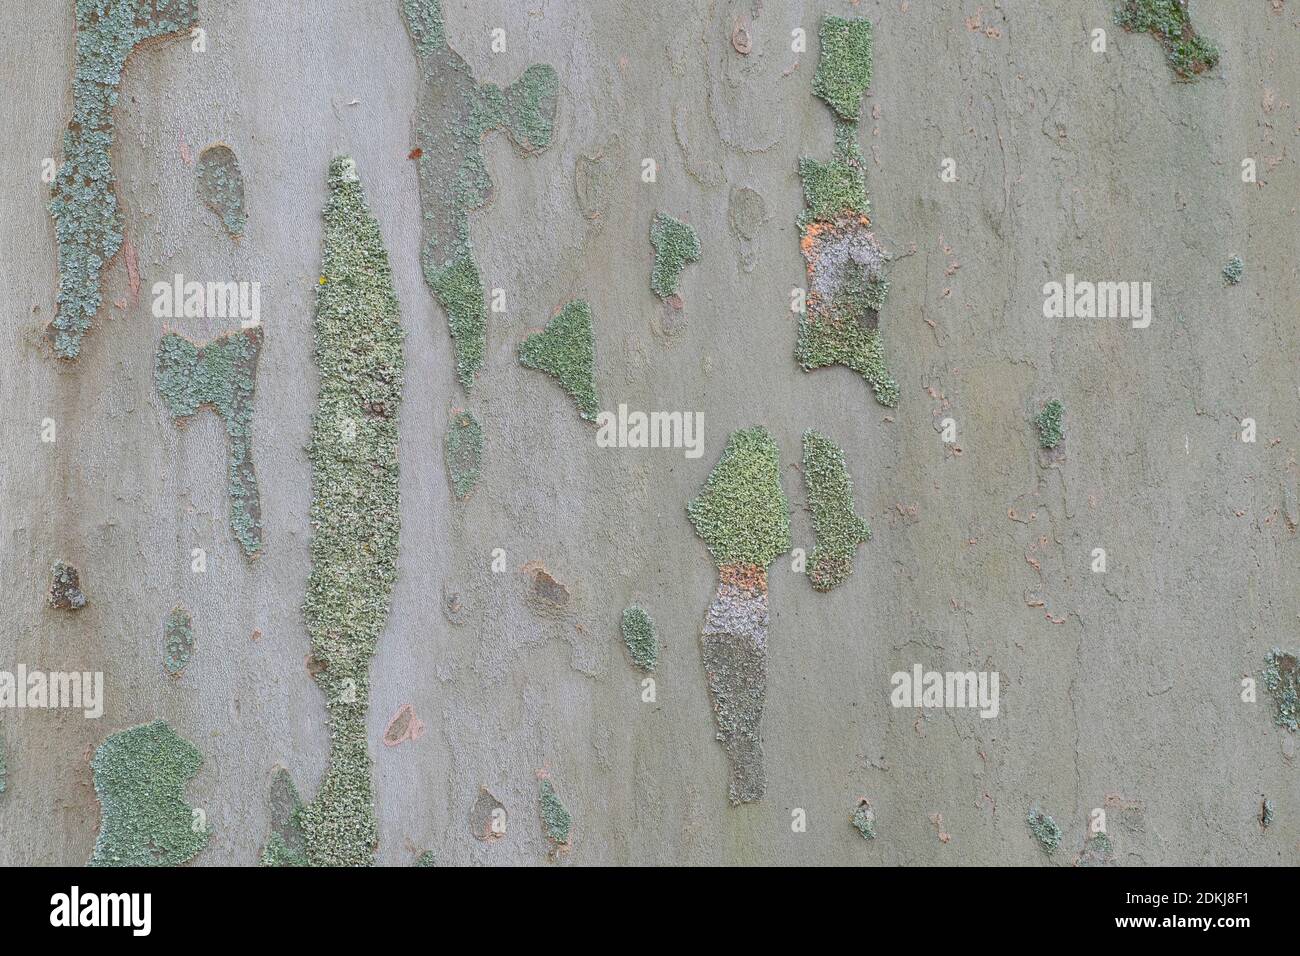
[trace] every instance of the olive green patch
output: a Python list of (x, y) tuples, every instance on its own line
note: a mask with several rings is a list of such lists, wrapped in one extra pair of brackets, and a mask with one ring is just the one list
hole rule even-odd
[(650, 238), (655, 251), (654, 265), (650, 283), (652, 291), (662, 300), (677, 294), (681, 271), (687, 263), (698, 261), (701, 256), (701, 247), (698, 235), (693, 227), (661, 212), (651, 221)]
[(820, 29), (820, 59), (813, 81), (813, 91), (829, 105), (841, 119), (855, 120), (860, 110), (861, 98), (869, 85), (872, 73), (872, 26), (868, 20), (857, 18), (851, 19), (829, 16), (823, 19)]
[(1063, 424), (1063, 404), (1058, 400), (1053, 399), (1045, 403), (1041, 411), (1033, 420), (1038, 430), (1040, 446), (1045, 449), (1055, 449), (1064, 439)]
[(1217, 46), (1199, 35), (1191, 23), (1186, 0), (1126, 0), (1114, 9), (1114, 22), (1130, 32), (1151, 32), (1165, 48), (1168, 63), (1178, 77), (1183, 80), (1190, 80), (1217, 65), (1221, 55)]
[(780, 484), (778, 447), (769, 432), (761, 426), (733, 431), (718, 463), (710, 474), (699, 495), (687, 507), (688, 515), (697, 533), (706, 543), (718, 567), (742, 562), (765, 568), (778, 556), (790, 549), (789, 503)]
[(634, 664), (647, 672), (653, 670), (657, 662), (658, 646), (655, 623), (645, 610), (634, 604), (623, 611), (621, 621), (621, 632)]
[(569, 844), (572, 827), (572, 819), (569, 812), (560, 801), (550, 781), (545, 779), (540, 782), (539, 795), (539, 811), (543, 832), (552, 845), (552, 855)]
[(544, 330), (528, 337), (519, 348), (519, 360), (522, 365), (550, 374), (576, 402), (582, 418), (590, 421), (595, 419), (598, 409), (594, 378), (594, 337), (590, 307), (585, 301), (575, 300), (564, 307), (546, 326)]
[(162, 720), (115, 733), (98, 747), (91, 762), (95, 791), (101, 805), (101, 825), (89, 866), (175, 866), (189, 861), (208, 844), (209, 831), (185, 800), (186, 783), (196, 775), (202, 763), (202, 754)]
[(302, 829), (301, 816), (303, 805), (289, 772), (284, 767), (278, 767), (273, 771), (270, 790), (271, 833), (261, 855), (260, 865), (271, 867), (301, 867), (310, 866), (306, 851), (306, 840)]
[(58, 561), (51, 568), (51, 583), (47, 596), (48, 606), (63, 610), (79, 610), (86, 605), (87, 599), (80, 587), (79, 571), (75, 566), (63, 561)]
[(1273, 698), (1276, 709), (1274, 720), (1276, 724), (1293, 732), (1300, 728), (1300, 668), (1297, 661), (1297, 655), (1285, 652), (1275, 647), (1265, 658), (1265, 667), (1262, 673), (1265, 688)]
[(852, 573), (854, 556), (859, 545), (869, 540), (871, 533), (867, 523), (854, 512), (853, 487), (842, 449), (824, 435), (808, 430), (803, 435), (803, 471), (809, 506), (812, 512), (816, 542), (808, 561), (807, 573), (815, 590), (828, 592)]
[(449, 480), (456, 498), (464, 500), (471, 496), (480, 477), (484, 444), (483, 430), (477, 420), (470, 412), (461, 410), (453, 414), (444, 439), (444, 455)]

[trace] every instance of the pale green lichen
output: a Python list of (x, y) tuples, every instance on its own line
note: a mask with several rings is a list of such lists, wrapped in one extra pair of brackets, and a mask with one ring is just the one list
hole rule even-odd
[(324, 249), (315, 320), (315, 357), (321, 377), (308, 454), (312, 463), (311, 560), (304, 614), (311, 641), (312, 672), (326, 699), (331, 738), (330, 762), (320, 792), (300, 813), (306, 856), (313, 865), (366, 865), (371, 864), (378, 833), (366, 729), (370, 684), (369, 666), (387, 619), (397, 568), (399, 526), (398, 414), (404, 380), (403, 333), (388, 254), (351, 160), (340, 156), (330, 163), (324, 222)]
[(171, 677), (178, 677), (190, 661), (193, 655), (195, 643), (191, 615), (185, 608), (178, 606), (170, 612), (164, 623), (164, 668)]
[(1059, 847), (1062, 836), (1062, 831), (1052, 818), (1035, 808), (1031, 808), (1027, 814), (1026, 821), (1031, 832), (1049, 855)]
[(1244, 262), (1240, 256), (1233, 256), (1227, 263), (1222, 270), (1222, 274), (1226, 285), (1237, 285), (1242, 280), (1244, 273)]
[(585, 301), (575, 300), (564, 307), (546, 326), (544, 330), (528, 337), (519, 348), (519, 362), (525, 366), (550, 374), (576, 402), (582, 418), (594, 421), (599, 407), (594, 383), (594, 337), (590, 307)]
[(3, 795), (6, 791), (8, 783), (7, 776), (8, 772), (7, 755), (7, 746), (6, 741), (3, 735), (3, 727), (0, 725), (0, 795)]
[(831, 106), (836, 116), (833, 157), (827, 163), (805, 156), (798, 162), (806, 206), (798, 218), (810, 289), (798, 327), (795, 357), (805, 372), (841, 364), (863, 375), (881, 404), (893, 408), (899, 400), (899, 390), (886, 365), (879, 327), (879, 315), (889, 288), (883, 269), (889, 257), (871, 232), (863, 156), (857, 140), (861, 97), (871, 79), (871, 27), (867, 20), (827, 17), (822, 26), (822, 55), (813, 90)]
[(417, 859), (414, 865), (421, 868), (433, 867), (437, 866), (436, 856), (432, 850), (425, 850)]
[(1038, 430), (1040, 446), (1045, 449), (1055, 449), (1064, 439), (1063, 422), (1063, 404), (1058, 400), (1053, 399), (1044, 404), (1043, 408), (1033, 421)]
[(540, 781), (539, 796), (539, 810), (543, 832), (552, 845), (552, 853), (557, 852), (568, 845), (571, 837), (572, 819), (569, 812), (560, 801), (550, 781), (544, 778)]
[(305, 867), (311, 865), (306, 852), (306, 841), (301, 822), (303, 804), (287, 770), (278, 766), (273, 772), (270, 790), (271, 833), (261, 855), (260, 865), (271, 867)]
[(59, 359), (75, 359), (102, 302), (102, 273), (123, 244), (123, 217), (117, 200), (111, 154), (115, 131), (114, 116), (124, 64), (134, 48), (148, 40), (187, 31), (197, 22), (197, 0), (76, 0), (76, 56), (72, 114), (63, 137), (63, 159), (53, 184), (49, 210), (54, 219), (58, 251), (57, 313), (45, 333)]
[(1166, 50), (1167, 60), (1175, 73), (1181, 80), (1190, 80), (1217, 65), (1221, 54), (1215, 44), (1200, 36), (1191, 23), (1186, 0), (1126, 0), (1114, 9), (1114, 22), (1130, 32), (1149, 32), (1156, 36)]
[(710, 474), (699, 496), (689, 503), (687, 512), (696, 532), (705, 541), (718, 567), (741, 563), (766, 568), (777, 556), (790, 549), (789, 504), (780, 483), (778, 447), (769, 432), (761, 426), (733, 431), (718, 463)]
[(95, 790), (101, 805), (101, 825), (89, 866), (175, 866), (189, 861), (207, 845), (210, 836), (204, 820), (185, 801), (185, 786), (196, 775), (202, 763), (202, 754), (162, 720), (116, 733), (100, 744), (91, 762)]
[(417, 159), (424, 230), (421, 260), (425, 280), (446, 311), (455, 346), (458, 379), (468, 390), (482, 364), (487, 345), (483, 285), (470, 242), (469, 213), (487, 204), (494, 188), (483, 157), (481, 139), (490, 132), (503, 128), (517, 148), (528, 154), (547, 149), (552, 138), (559, 87), (558, 75), (550, 65), (532, 65), (505, 91), (492, 84), (477, 85), (465, 61), (447, 45), (440, 0), (403, 0), (402, 13), (422, 66), (413, 156)]
[(654, 263), (650, 286), (655, 295), (663, 300), (677, 294), (681, 271), (687, 263), (698, 261), (701, 255), (701, 247), (698, 235), (693, 227), (661, 212), (651, 221), (650, 238), (655, 251)]
[(823, 592), (828, 591), (840, 583), (852, 573), (854, 556), (859, 545), (869, 540), (871, 533), (867, 523), (854, 512), (853, 488), (842, 449), (827, 437), (809, 429), (803, 435), (803, 470), (809, 505), (812, 514), (816, 543), (808, 560), (807, 573), (814, 589)]
[(653, 670), (657, 662), (658, 646), (655, 623), (645, 610), (634, 604), (623, 611), (621, 621), (621, 632), (634, 664), (647, 672)]
[(464, 500), (470, 497), (480, 477), (484, 444), (483, 430), (475, 417), (466, 410), (453, 413), (444, 441), (445, 461), (450, 482), (456, 498)]
[(1277, 725), (1294, 732), (1300, 727), (1300, 669), (1297, 665), (1297, 655), (1285, 652), (1278, 648), (1273, 648), (1265, 658), (1265, 667), (1262, 673), (1265, 688), (1273, 698), (1276, 709), (1274, 720)]
[(874, 840), (876, 836), (876, 829), (875, 814), (868, 800), (860, 800), (851, 817), (851, 824), (865, 840)]
[(856, 120), (860, 107), (861, 99), (870, 82), (872, 71), (872, 25), (867, 19), (848, 19), (829, 15), (823, 19), (820, 29), (820, 59), (813, 81), (813, 91), (829, 105), (842, 120)]
[(263, 549), (260, 499), (252, 449), (255, 382), (263, 338), (261, 325), (225, 334), (201, 346), (176, 333), (163, 334), (155, 358), (155, 385), (171, 416), (179, 425), (206, 406), (222, 418), (228, 437), (228, 491), (230, 502), (230, 527), (248, 559), (256, 559)]
[(86, 596), (80, 588), (79, 571), (75, 566), (63, 561), (57, 561), (51, 568), (51, 584), (46, 598), (51, 607), (63, 610), (79, 610), (87, 604)]
[(1264, 798), (1261, 805), (1260, 824), (1263, 829), (1269, 828), (1275, 820), (1275, 805), (1273, 800)]
[(243, 176), (234, 152), (225, 144), (216, 144), (203, 150), (198, 159), (196, 174), (199, 194), (207, 206), (219, 216), (227, 233), (234, 239), (242, 236), (246, 222)]

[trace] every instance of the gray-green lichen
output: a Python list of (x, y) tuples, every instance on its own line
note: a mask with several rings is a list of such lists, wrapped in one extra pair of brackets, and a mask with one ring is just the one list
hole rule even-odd
[(242, 236), (246, 222), (243, 176), (234, 152), (225, 144), (216, 144), (203, 150), (199, 157), (196, 169), (198, 192), (203, 202), (220, 217), (227, 233), (234, 239)]
[(853, 488), (842, 449), (827, 437), (809, 429), (803, 435), (803, 472), (808, 498), (808, 505), (812, 513), (816, 542), (807, 564), (807, 573), (814, 589), (823, 592), (828, 591), (840, 583), (852, 573), (854, 556), (859, 545), (869, 540), (871, 533), (867, 523), (854, 512)]
[(256, 559), (263, 549), (260, 499), (252, 449), (255, 381), (263, 338), (261, 325), (224, 334), (201, 346), (172, 331), (163, 335), (155, 357), (155, 385), (173, 419), (180, 424), (206, 406), (222, 418), (228, 437), (228, 487), (231, 529), (248, 559)]
[(530, 65), (516, 82), (504, 90), (492, 84), (477, 85), (466, 62), (446, 42), (440, 0), (402, 0), (402, 13), (422, 67), (412, 155), (418, 162), (424, 233), (421, 261), (425, 280), (446, 311), (456, 351), (458, 379), (469, 390), (482, 364), (487, 343), (483, 284), (470, 242), (469, 213), (488, 204), (494, 189), (480, 144), (487, 133), (503, 128), (519, 151), (534, 154), (550, 146), (559, 91), (558, 75), (550, 65)]
[(551, 854), (555, 855), (567, 848), (570, 842), (572, 826), (572, 819), (569, 812), (560, 801), (549, 779), (542, 779), (539, 788), (539, 811), (543, 833), (551, 845)]
[(550, 374), (576, 402), (582, 418), (593, 422), (599, 409), (594, 379), (594, 337), (590, 307), (585, 301), (575, 300), (564, 307), (546, 326), (544, 330), (528, 337), (519, 347), (519, 360), (522, 365)]
[(0, 795), (3, 795), (6, 791), (8, 783), (7, 778), (8, 771), (7, 756), (7, 746), (6, 741), (3, 735), (3, 727), (0, 725)]
[(1166, 51), (1167, 59), (1174, 72), (1181, 80), (1190, 80), (1215, 66), (1221, 55), (1215, 44), (1200, 36), (1190, 22), (1187, 0), (1126, 0), (1114, 9), (1114, 22), (1130, 32), (1149, 32), (1156, 36)]
[(1059, 845), (1062, 837), (1062, 831), (1052, 818), (1035, 808), (1031, 808), (1028, 812), (1026, 819), (1027, 824), (1031, 832), (1048, 854), (1054, 852)]
[(53, 184), (49, 210), (54, 220), (58, 252), (57, 314), (45, 332), (58, 358), (75, 359), (102, 303), (102, 273), (123, 243), (123, 218), (116, 195), (111, 153), (115, 132), (114, 115), (124, 63), (135, 47), (149, 40), (186, 31), (197, 22), (197, 0), (76, 0), (76, 56), (72, 114), (63, 137), (63, 159)]
[(417, 859), (414, 865), (416, 867), (424, 868), (437, 866), (436, 857), (433, 850), (425, 850)]
[(828, 163), (804, 156), (798, 164), (806, 205), (798, 220), (809, 286), (798, 328), (795, 357), (805, 371), (842, 364), (863, 376), (882, 405), (894, 407), (900, 394), (886, 364), (879, 328), (879, 315), (889, 288), (884, 269), (889, 257), (871, 230), (862, 153), (857, 140), (861, 99), (871, 78), (872, 36), (869, 20), (826, 17), (821, 27), (821, 60), (813, 83), (814, 92), (829, 104), (836, 116), (833, 157)]
[(1294, 732), (1300, 727), (1300, 674), (1298, 674), (1297, 655), (1273, 648), (1265, 658), (1265, 667), (1262, 673), (1265, 688), (1273, 698), (1276, 708), (1274, 720), (1277, 725)]
[(1244, 262), (1240, 256), (1232, 256), (1222, 270), (1222, 274), (1226, 285), (1237, 285), (1242, 280), (1244, 273)]
[(744, 564), (765, 568), (779, 555), (790, 549), (789, 503), (780, 484), (778, 447), (769, 432), (761, 426), (733, 431), (718, 463), (710, 474), (700, 493), (687, 507), (688, 515), (698, 535), (705, 541), (719, 568), (729, 565)]
[(623, 611), (621, 621), (621, 632), (634, 664), (647, 672), (653, 670), (657, 662), (658, 646), (655, 623), (645, 610), (634, 604)]
[(306, 851), (306, 842), (301, 823), (302, 801), (288, 771), (282, 767), (278, 767), (273, 771), (270, 790), (271, 833), (261, 854), (260, 865), (272, 867), (304, 867), (310, 865)]
[(1038, 430), (1040, 446), (1045, 449), (1055, 449), (1064, 439), (1063, 424), (1063, 405), (1059, 400), (1053, 399), (1044, 404), (1041, 411), (1033, 420)]
[(874, 840), (876, 836), (876, 825), (874, 812), (869, 801), (864, 798), (859, 801), (851, 816), (851, 824), (865, 840)]
[(1260, 824), (1262, 829), (1266, 829), (1270, 827), (1274, 821), (1275, 815), (1275, 805), (1273, 800), (1265, 798), (1261, 802), (1260, 819)]
[(398, 414), (404, 380), (403, 333), (389, 259), (377, 222), (368, 209), (353, 161), (342, 156), (330, 162), (328, 199), (324, 211), (324, 249), (315, 320), (315, 356), (321, 377), (308, 454), (312, 463), (311, 560), (304, 614), (311, 639), (313, 674), (325, 697), (331, 736), (330, 760), (321, 790), (299, 813), (307, 859), (314, 865), (369, 865), (373, 860), (377, 829), (366, 728), (370, 683), (369, 666), (387, 619), (397, 568), (399, 526)]
[(856, 121), (862, 96), (870, 83), (872, 71), (872, 25), (865, 19), (847, 19), (829, 15), (823, 19), (819, 32), (820, 59), (813, 81), (813, 91), (829, 105), (842, 120)]
[(171, 677), (178, 677), (191, 660), (195, 645), (191, 615), (185, 608), (178, 606), (170, 612), (164, 623), (164, 668)]
[(666, 214), (658, 213), (652, 222), (650, 230), (650, 239), (655, 251), (655, 257), (650, 286), (655, 295), (662, 299), (667, 299), (677, 294), (681, 271), (687, 263), (698, 261), (701, 255), (701, 247), (698, 235), (693, 227)]
[(444, 441), (444, 454), (449, 480), (456, 498), (463, 500), (470, 498), (480, 477), (484, 444), (483, 430), (476, 418), (468, 411), (461, 410), (453, 413)]
[(688, 515), (698, 535), (705, 541), (719, 569), (719, 582), (701, 632), (701, 650), (717, 731), (729, 765), (728, 796), (733, 805), (760, 799), (765, 794), (765, 773), (760, 728), (766, 693), (767, 633), (769, 618), (766, 569), (776, 556), (789, 550), (789, 505), (779, 481), (779, 450), (767, 430), (758, 426), (733, 432), (721, 457), (698, 496), (687, 506)]
[(78, 610), (84, 607), (88, 601), (80, 588), (79, 571), (75, 566), (63, 561), (58, 561), (51, 568), (51, 584), (48, 591), (47, 600), (51, 607), (63, 610)]
[(89, 866), (172, 866), (186, 863), (206, 846), (210, 837), (205, 822), (185, 801), (185, 787), (202, 765), (202, 754), (162, 720), (116, 733), (100, 744), (91, 762), (95, 790), (101, 805), (101, 825)]

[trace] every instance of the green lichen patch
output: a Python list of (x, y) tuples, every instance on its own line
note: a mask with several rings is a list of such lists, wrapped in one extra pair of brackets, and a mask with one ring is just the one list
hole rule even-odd
[(253, 427), (255, 382), (263, 338), (261, 325), (228, 333), (201, 346), (174, 332), (163, 334), (155, 358), (155, 385), (176, 424), (182, 424), (204, 406), (218, 414), (225, 426), (228, 439), (227, 471), (231, 530), (249, 560), (257, 558), (263, 549), (260, 497), (253, 459)]
[(321, 377), (308, 454), (312, 463), (311, 566), (303, 612), (311, 640), (312, 675), (325, 695), (331, 738), (330, 760), (320, 792), (299, 814), (308, 860), (314, 865), (367, 865), (372, 863), (377, 831), (366, 727), (370, 685), (369, 666), (387, 619), (397, 568), (399, 515), (398, 416), (404, 379), (403, 332), (389, 259), (377, 222), (368, 209), (353, 162), (341, 156), (330, 163), (324, 222), (324, 248), (315, 319), (315, 358)]
[(870, 83), (872, 72), (872, 26), (868, 20), (859, 18), (847, 19), (829, 15), (823, 19), (820, 29), (820, 59), (813, 81), (813, 91), (829, 105), (842, 120), (856, 120), (860, 111), (862, 97)]
[(1259, 821), (1262, 829), (1266, 829), (1270, 827), (1274, 821), (1275, 817), (1275, 803), (1272, 799), (1263, 798), (1261, 802)]
[(47, 600), (50, 607), (63, 610), (78, 610), (84, 607), (88, 601), (80, 588), (79, 571), (75, 566), (63, 561), (58, 561), (51, 568), (51, 583), (48, 591)]
[(113, 734), (100, 745), (91, 761), (95, 790), (101, 805), (101, 825), (89, 866), (175, 866), (189, 861), (207, 845), (210, 836), (205, 824), (185, 801), (185, 787), (202, 765), (202, 753), (161, 720)]
[(504, 130), (519, 151), (530, 154), (542, 151), (551, 143), (559, 89), (558, 75), (550, 65), (532, 65), (505, 91), (492, 84), (477, 85), (466, 62), (447, 45), (440, 0), (402, 0), (402, 13), (421, 65), (413, 155), (417, 158), (424, 231), (421, 259), (424, 278), (446, 312), (456, 351), (458, 379), (468, 390), (482, 364), (486, 347), (486, 317), (483, 285), (470, 242), (469, 214), (490, 202), (494, 187), (482, 154), (482, 138), (494, 130)]
[(766, 568), (775, 558), (790, 549), (789, 504), (780, 483), (779, 450), (770, 433), (761, 426), (733, 431), (718, 463), (710, 474), (698, 497), (689, 503), (687, 511), (696, 533), (705, 541), (718, 567), (741, 563)]
[(522, 365), (550, 374), (576, 402), (582, 418), (593, 422), (599, 409), (594, 379), (594, 337), (590, 307), (585, 301), (575, 300), (564, 307), (546, 326), (544, 330), (528, 337), (519, 348), (519, 360)]
[(1043, 408), (1033, 421), (1038, 430), (1040, 446), (1045, 449), (1055, 449), (1064, 439), (1063, 424), (1063, 404), (1058, 400), (1053, 399), (1044, 404)]
[(1181, 80), (1190, 80), (1217, 65), (1220, 55), (1217, 46), (1199, 35), (1190, 21), (1187, 0), (1126, 0), (1114, 9), (1114, 22), (1129, 32), (1151, 32), (1166, 50), (1167, 60), (1175, 73)]
[(634, 664), (647, 672), (653, 670), (657, 662), (658, 646), (655, 623), (646, 611), (634, 604), (623, 611), (621, 621), (621, 632)]
[(1222, 274), (1226, 285), (1236, 285), (1241, 282), (1244, 275), (1244, 262), (1240, 256), (1233, 256), (1227, 263), (1222, 270)]
[(58, 254), (57, 314), (45, 332), (57, 358), (72, 359), (79, 357), (82, 338), (90, 328), (102, 302), (102, 272), (123, 245), (123, 217), (118, 202), (110, 154), (115, 134), (114, 114), (124, 64), (135, 47), (149, 40), (188, 31), (197, 21), (198, 0), (77, 0), (76, 60), (72, 114), (63, 137), (63, 159), (53, 184), (49, 210), (54, 220)]
[(8, 784), (7, 776), (8, 772), (7, 753), (7, 746), (6, 741), (3, 735), (3, 728), (0, 726), (0, 796), (6, 792)]
[(417, 859), (414, 866), (424, 868), (437, 866), (436, 857), (433, 850), (425, 850)]
[(1265, 688), (1271, 695), (1276, 706), (1274, 720), (1277, 725), (1294, 732), (1300, 727), (1300, 674), (1298, 674), (1297, 655), (1273, 648), (1265, 658), (1265, 667), (1262, 673)]
[(650, 285), (655, 295), (662, 299), (667, 299), (677, 294), (681, 271), (687, 263), (698, 261), (701, 255), (701, 247), (698, 235), (693, 227), (666, 214), (658, 213), (652, 222), (650, 230), (650, 239), (655, 251), (655, 256)]
[(853, 488), (842, 449), (827, 437), (809, 429), (803, 435), (803, 470), (816, 541), (807, 565), (807, 573), (815, 590), (828, 592), (852, 573), (854, 556), (859, 545), (869, 540), (871, 533), (867, 523), (854, 512)]
[(224, 229), (233, 239), (242, 236), (246, 223), (243, 176), (235, 153), (225, 144), (216, 144), (203, 150), (199, 157), (196, 169), (198, 192), (203, 202), (221, 218)]
[(444, 453), (448, 476), (456, 499), (465, 500), (471, 496), (480, 477), (484, 444), (483, 430), (476, 418), (468, 411), (460, 410), (453, 414), (444, 439)]
[(874, 840), (876, 836), (876, 824), (874, 811), (869, 801), (864, 798), (859, 801), (851, 816), (851, 824), (860, 834), (864, 840)]
[(1104, 831), (1088, 832), (1083, 848), (1075, 862), (1075, 866), (1088, 868), (1113, 866), (1115, 862), (1115, 851), (1112, 841)]
[(306, 842), (301, 823), (303, 803), (288, 771), (281, 766), (273, 770), (270, 788), (271, 833), (261, 854), (260, 865), (271, 867), (304, 867), (310, 865), (306, 850)]
[(560, 801), (550, 780), (544, 779), (539, 782), (539, 811), (543, 833), (551, 845), (551, 852), (553, 856), (568, 848), (570, 842), (572, 827), (572, 819), (569, 812)]
[(1062, 837), (1062, 831), (1052, 818), (1036, 808), (1031, 808), (1027, 814), (1026, 821), (1031, 832), (1048, 854), (1054, 852), (1059, 845)]
[[(900, 392), (886, 364), (879, 326), (879, 314), (889, 289), (884, 267), (890, 258), (871, 231), (863, 158), (857, 139), (857, 106), (860, 90), (853, 95), (853, 110), (847, 117), (837, 110), (834, 153), (829, 163), (803, 156), (798, 166), (806, 205), (798, 220), (809, 286), (804, 312), (799, 321), (795, 355), (805, 372), (841, 364), (863, 375), (881, 405), (895, 407)], [(863, 28), (838, 27), (833, 33), (848, 43), (855, 29), (858, 33), (857, 46), (866, 45), (866, 75), (869, 79), (870, 27), (866, 20), (840, 21), (841, 24), (863, 24)]]
[(179, 605), (169, 613), (164, 623), (163, 633), (164, 637), (164, 668), (171, 677), (178, 677), (191, 660), (195, 646), (191, 613)]

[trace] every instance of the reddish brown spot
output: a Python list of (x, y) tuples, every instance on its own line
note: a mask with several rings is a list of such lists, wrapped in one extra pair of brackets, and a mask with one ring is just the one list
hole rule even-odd
[(419, 147), (415, 147), (409, 152), (408, 157), (409, 160), (417, 160), (421, 158), (422, 154), (422, 149)]
[(402, 705), (390, 721), (383, 735), (383, 741), (386, 746), (393, 747), (407, 740), (416, 741), (423, 734), (425, 727), (424, 723), (416, 716), (412, 705), (408, 703)]

